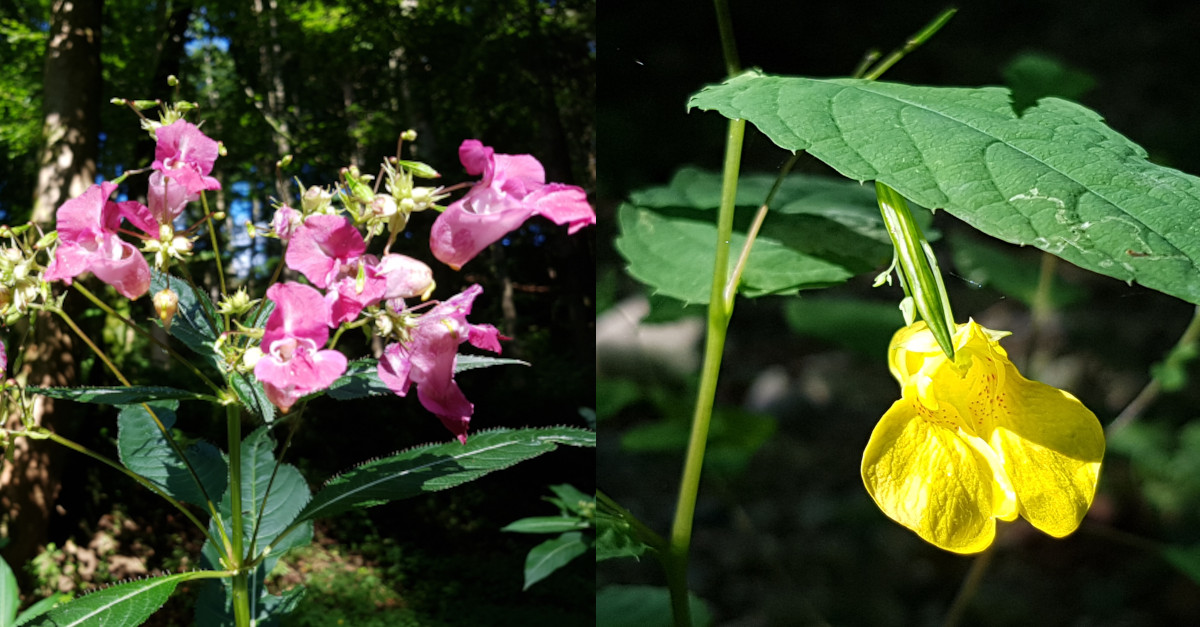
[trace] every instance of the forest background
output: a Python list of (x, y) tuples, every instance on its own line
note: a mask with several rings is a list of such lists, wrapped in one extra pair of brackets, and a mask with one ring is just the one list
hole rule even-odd
[[(201, 107), (189, 117), (229, 151), (213, 172), (223, 185), (213, 202), (228, 215), (222, 226), (229, 271), (254, 292), (280, 259), (277, 241), (249, 237), (245, 223), (267, 224), (275, 203), (295, 200), (295, 177), (307, 185), (330, 185), (347, 164), (373, 174), (407, 128), (419, 133), (404, 156), (433, 164), (446, 185), (466, 179), (456, 156), (462, 139), (476, 138), (504, 153), (532, 153), (546, 166), (547, 179), (595, 189), (595, 3), (585, 0), (339, 2), (271, 0), (234, 1), (2, 0), (0, 12), (0, 224), (35, 222), (52, 229), (54, 209), (93, 183), (151, 163), (154, 145), (129, 109), (108, 103), (112, 98), (190, 100)], [(517, 517), (553, 514), (546, 486), (567, 482), (590, 494), (595, 460), (589, 451), (566, 451), (429, 498), (376, 508), (318, 527), (318, 543), (294, 558), (274, 586), (311, 574), (309, 601), (292, 615), (297, 624), (404, 624), (571, 624), (592, 614), (592, 567), (585, 559), (525, 592), (520, 591), (525, 552), (541, 539), (497, 531)], [(438, 293), (452, 293), (474, 282), (485, 287), (471, 319), (494, 322), (510, 338), (503, 351), (533, 366), (492, 369), (458, 379), (477, 408), (473, 427), (587, 423), (594, 396), (594, 243), (590, 237), (573, 237), (539, 218), (510, 235), (459, 273), (437, 269)], [(186, 568), (203, 540), (150, 496), (114, 473), (47, 447), (18, 448), (0, 487), (0, 511), (5, 511), (3, 556), (14, 566), (28, 599), (64, 589), (76, 591), (152, 571)], [(416, 444), (447, 439), (439, 423), (412, 399), (382, 398), (346, 404), (314, 402), (289, 454), (313, 486), (355, 462)], [(7, 343), (28, 341), (24, 378), (45, 385), (105, 385), (108, 374), (66, 336), (50, 330), (31, 339), (20, 324), (0, 331)], [(101, 451), (114, 449), (114, 422), (91, 407), (61, 402), (43, 405), (43, 423)], [(80, 313), (131, 379), (163, 376), (163, 366), (143, 340), (113, 330), (101, 313)], [(175, 596), (153, 620), (159, 625), (190, 621), (187, 594)], [(144, 178), (133, 177), (122, 191), (134, 199), (144, 196)], [(408, 233), (426, 233), (433, 216), (417, 214)], [(152, 315), (147, 298), (125, 312), (141, 320)], [(293, 164), (276, 176), (276, 162), (290, 153)], [(181, 80), (178, 93), (166, 85), (172, 74)], [(187, 429), (207, 436), (203, 421)]]

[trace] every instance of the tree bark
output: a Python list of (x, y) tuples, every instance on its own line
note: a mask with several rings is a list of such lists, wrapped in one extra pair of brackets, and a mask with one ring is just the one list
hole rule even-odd
[[(55, 0), (52, 7), (44, 75), (44, 146), (39, 162), (38, 184), (35, 191), (33, 221), (52, 230), (58, 205), (84, 192), (94, 181), (97, 169), (99, 114), (102, 82), (100, 54), (102, 0)], [(13, 540), (2, 552), (17, 573), (25, 575), (21, 566), (34, 556), (46, 539), (48, 524), (60, 486), (59, 478), (62, 464), (57, 462), (62, 449), (49, 442), (22, 440), (15, 445), (14, 460), (0, 471), (0, 511), (5, 512), (6, 535)], [(17, 375), (25, 384), (47, 386), (78, 384), (77, 342), (57, 320), (43, 314), (37, 318), (37, 332), (24, 347), (10, 347), (10, 354), (24, 350), (24, 367)], [(71, 421), (68, 404), (57, 405), (52, 399), (38, 397), (33, 408), (33, 421), (61, 432)], [(20, 416), (5, 416), (11, 427)]]

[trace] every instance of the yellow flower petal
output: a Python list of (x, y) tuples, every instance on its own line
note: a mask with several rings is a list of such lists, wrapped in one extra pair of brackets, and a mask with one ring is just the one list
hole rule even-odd
[(1016, 490), (1022, 516), (1038, 529), (1054, 537), (1064, 537), (1076, 529), (1093, 501), (1105, 447), (1103, 430), (1095, 415), (1071, 394), (1041, 383), (1025, 379), (1010, 365), (1009, 383), (1002, 391), (1004, 412), (997, 414), (995, 430), (990, 439), (994, 448), (1000, 451), (1008, 474)]
[(920, 418), (914, 406), (905, 398), (893, 404), (874, 429), (864, 454), (862, 465), (862, 477), (867, 490), (884, 513), (937, 547), (960, 553), (977, 553), (990, 545), (995, 535), (994, 500), (993, 493), (995, 482), (988, 460), (956, 433)]

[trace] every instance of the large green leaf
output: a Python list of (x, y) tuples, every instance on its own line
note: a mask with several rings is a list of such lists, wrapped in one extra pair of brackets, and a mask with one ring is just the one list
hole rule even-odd
[[(739, 292), (748, 298), (770, 294), (793, 294), (800, 290), (832, 285), (884, 264), (891, 256), (890, 243), (871, 190), (851, 182), (794, 174), (786, 178), (772, 204), (772, 211), (764, 224), (747, 264)], [(631, 201), (619, 209), (621, 234), (614, 244), (628, 263), (628, 273), (662, 294), (691, 304), (708, 302), (716, 242), (715, 211), (720, 201), (720, 174), (689, 168), (680, 169), (668, 186), (641, 190), (631, 195)], [(739, 179), (730, 268), (735, 263), (756, 208), (765, 200), (775, 178), (767, 175), (748, 175)]]
[[(251, 614), (267, 625), (291, 608), (282, 598), (270, 594), (264, 586), (264, 581), (280, 557), (290, 548), (310, 544), (312, 537), (311, 521), (298, 525), (296, 530), (273, 545), (268, 544), (296, 519), (296, 515), (309, 499), (310, 491), (299, 470), (289, 464), (280, 464), (276, 471), (275, 445), (267, 426), (257, 429), (243, 440), (241, 450), (243, 529), (243, 546), (248, 552), (253, 541), (254, 549), (252, 557), (266, 556), (249, 575)], [(197, 604), (198, 622), (215, 625), (234, 624), (227, 611), (230, 606), (231, 584), (225, 580), (219, 585), (211, 583), (206, 585)], [(219, 504), (226, 535), (232, 534), (232, 512), (231, 495), (228, 489)], [(201, 552), (203, 564), (217, 568), (220, 564), (219, 550), (211, 541), (206, 541)], [(220, 537), (214, 520), (209, 524), (213, 537)]]
[[(248, 550), (253, 540), (256, 557), (269, 550), (265, 563), (268, 572), (282, 553), (311, 539), (311, 527), (307, 528), (307, 538), (302, 534), (293, 534), (281, 544), (272, 546), (268, 543), (297, 518), (297, 514), (309, 500), (310, 489), (297, 468), (289, 464), (280, 464), (277, 471), (273, 452), (275, 444), (267, 427), (263, 425), (243, 440), (241, 450), (242, 507), (243, 511), (243, 545)], [(226, 534), (232, 534), (230, 522), (232, 518), (231, 495), (227, 489), (220, 503)], [(214, 567), (220, 564), (217, 548), (207, 541), (201, 551), (208, 563)], [(261, 511), (261, 519), (256, 535), (253, 530)], [(216, 536), (215, 520), (210, 526)]]
[(58, 606), (27, 624), (33, 627), (89, 627), (99, 625), (106, 627), (135, 627), (141, 624), (163, 605), (181, 581), (213, 576), (208, 572), (199, 571), (149, 578), (117, 585), (95, 592)]
[(97, 387), (78, 387), (74, 388), (60, 387), (37, 388), (32, 386), (26, 389), (32, 393), (40, 394), (52, 398), (100, 404), (120, 405), (170, 399), (185, 400), (201, 399), (215, 401), (214, 397), (185, 390), (163, 386)]
[(453, 487), (550, 451), (561, 445), (595, 447), (595, 432), (568, 427), (513, 429), (496, 429), (472, 434), (465, 445), (453, 440), (449, 443), (421, 446), (360, 465), (330, 480), (297, 517), (298, 522), (329, 516), (358, 507), (367, 507)]
[(1019, 116), (1013, 110), (1008, 90), (1000, 88), (934, 88), (851, 79), (817, 79), (771, 76), (751, 71), (695, 93), (689, 105), (750, 121), (782, 148), (807, 151), (854, 181), (880, 180), (922, 206), (942, 208), (988, 234), (1012, 243), (1036, 246), (1084, 268), (1126, 281), (1134, 281), (1194, 303), (1200, 303), (1200, 219), (1200, 179), (1147, 161), (1146, 151), (1103, 124), (1099, 115), (1079, 105), (1055, 98), (1045, 98)]
[[(175, 498), (207, 508), (208, 498), (216, 499), (226, 490), (228, 466), (220, 451), (213, 445), (203, 441), (193, 444), (184, 451), (187, 460), (181, 459), (152, 418), (147, 408), (151, 408), (165, 428), (170, 430), (175, 421), (178, 401), (172, 400), (121, 406), (118, 418), (118, 451), (121, 462), (128, 468), (148, 479)], [(189, 463), (199, 479), (202, 490), (187, 467)]]

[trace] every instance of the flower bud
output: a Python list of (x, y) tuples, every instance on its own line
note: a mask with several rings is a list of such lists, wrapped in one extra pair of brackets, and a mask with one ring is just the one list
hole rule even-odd
[(170, 324), (178, 309), (178, 295), (171, 288), (167, 288), (155, 294), (152, 298), (153, 303), (157, 314), (164, 326), (164, 329), (169, 331)]
[(263, 352), (259, 346), (249, 347), (242, 358), (242, 366), (247, 372), (252, 371), (258, 362), (263, 356)]

